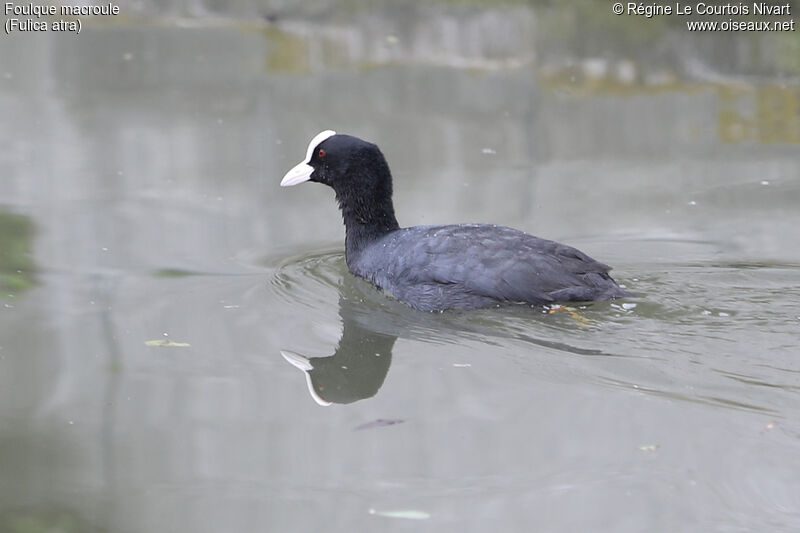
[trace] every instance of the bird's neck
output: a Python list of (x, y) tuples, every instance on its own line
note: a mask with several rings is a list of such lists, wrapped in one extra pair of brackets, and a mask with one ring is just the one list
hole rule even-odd
[(391, 198), (376, 202), (372, 202), (367, 198), (362, 198), (361, 201), (342, 203), (342, 214), (346, 231), (345, 245), (346, 257), (348, 264), (360, 255), (364, 248), (387, 234), (399, 229), (399, 225), (396, 219)]
[(346, 258), (348, 265), (352, 264), (366, 247), (387, 234), (400, 229), (396, 219), (392, 199), (392, 180), (389, 168), (382, 154), (375, 147), (373, 152), (355, 154), (351, 162), (346, 179), (333, 186), (346, 229)]

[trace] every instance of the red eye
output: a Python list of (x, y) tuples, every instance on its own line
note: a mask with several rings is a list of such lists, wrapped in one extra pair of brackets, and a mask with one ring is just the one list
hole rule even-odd
[(320, 158), (324, 158), (326, 155), (326, 153), (324, 149), (320, 149), (318, 152), (318, 157)]

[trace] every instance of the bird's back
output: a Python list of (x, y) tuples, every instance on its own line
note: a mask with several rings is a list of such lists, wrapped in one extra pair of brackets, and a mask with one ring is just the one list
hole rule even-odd
[(397, 230), (366, 246), (357, 257), (347, 259), (352, 272), (373, 282), (379, 287), (415, 308), (428, 311), (452, 308), (468, 309), (484, 307), (504, 302), (523, 302), (531, 304), (542, 304), (554, 302), (605, 300), (628, 296), (608, 274), (610, 267), (593, 259), (575, 248), (552, 241), (539, 238), (511, 228), (485, 224), (464, 224), (441, 226), (419, 226)]

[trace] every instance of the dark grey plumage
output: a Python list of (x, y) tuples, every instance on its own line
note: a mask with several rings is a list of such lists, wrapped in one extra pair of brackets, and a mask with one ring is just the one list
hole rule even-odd
[(353, 273), (370, 281), (414, 308), (427, 311), (454, 308), (467, 309), (483, 307), (505, 302), (524, 302), (530, 304), (544, 304), (556, 302), (605, 300), (624, 297), (626, 293), (607, 275), (610, 268), (574, 248), (552, 241), (541, 239), (511, 228), (484, 224), (465, 224), (442, 226), (417, 226), (391, 232), (348, 259), (348, 266)]
[[(486, 224), (470, 224), (400, 228), (396, 220), (391, 199), (391, 174), (383, 156), (377, 146), (347, 135), (334, 135), (309, 148), (310, 160), (305, 162), (310, 167), (308, 179), (326, 184), (334, 188), (346, 228), (346, 261), (352, 273), (368, 280), (413, 308), (426, 311), (479, 308), (509, 302), (522, 302), (535, 305), (557, 302), (607, 300), (629, 296), (608, 274), (610, 267), (567, 245), (539, 238), (511, 228)], [(281, 183), (287, 182), (294, 168)]]

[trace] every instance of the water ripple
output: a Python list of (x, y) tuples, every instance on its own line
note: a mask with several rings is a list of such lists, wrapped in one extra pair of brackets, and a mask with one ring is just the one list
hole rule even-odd
[(343, 253), (339, 250), (332, 250), (328, 249), (303, 253), (285, 258), (277, 267), (269, 285), (273, 293), (287, 303), (316, 309), (327, 300), (334, 301), (338, 290), (347, 271)]

